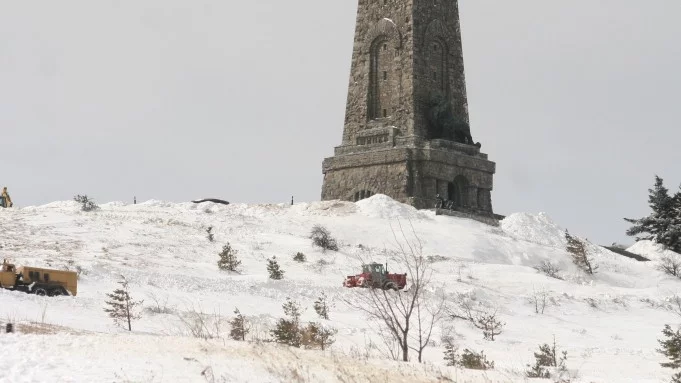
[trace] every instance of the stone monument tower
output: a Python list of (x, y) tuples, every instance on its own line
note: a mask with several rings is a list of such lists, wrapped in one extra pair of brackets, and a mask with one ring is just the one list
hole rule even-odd
[(472, 140), (470, 131), (458, 6), (458, 0), (359, 0), (353, 53), (342, 144), (335, 148), (334, 156), (323, 160), (323, 177), (322, 200), (337, 199), (355, 201), (380, 193), (419, 208), (433, 208), (438, 195), (453, 202), (456, 210), (492, 215), (491, 193), (495, 166), (480, 150), (481, 145)]

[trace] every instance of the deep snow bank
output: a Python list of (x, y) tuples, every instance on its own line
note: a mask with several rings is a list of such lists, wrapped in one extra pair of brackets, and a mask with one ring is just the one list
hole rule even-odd
[(515, 213), (508, 216), (500, 222), (501, 228), (508, 234), (518, 239), (524, 240), (552, 247), (565, 247), (566, 243), (564, 229), (557, 225), (547, 214), (542, 212), (538, 214), (522, 213)]
[(654, 241), (643, 240), (637, 242), (626, 250), (632, 253), (643, 256), (647, 258), (652, 261), (657, 261), (661, 258), (666, 256), (673, 257), (681, 257), (681, 255), (672, 251), (668, 250), (662, 245), (654, 242)]
[(393, 219), (422, 219), (427, 218), (427, 214), (411, 206), (398, 202), (387, 196), (382, 194), (377, 194), (365, 199), (357, 202), (356, 204), (359, 212), (364, 215), (372, 218)]

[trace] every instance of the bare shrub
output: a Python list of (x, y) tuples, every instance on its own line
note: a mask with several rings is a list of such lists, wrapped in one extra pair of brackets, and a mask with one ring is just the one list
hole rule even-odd
[(544, 261), (533, 268), (539, 272), (540, 272), (549, 277), (561, 280), (563, 279), (560, 275), (562, 270), (557, 266), (549, 261)]
[(178, 318), (184, 327), (189, 333), (193, 337), (206, 340), (211, 339), (217, 339), (221, 337), (222, 331), (222, 325), (224, 320), (218, 311), (211, 314), (206, 314), (200, 309), (192, 307), (190, 309), (177, 315)]
[(335, 262), (335, 258), (333, 261), (329, 261), (325, 259), (320, 259), (311, 265), (312, 271), (313, 270), (318, 273), (321, 273), (325, 271), (328, 266), (333, 264)]
[(667, 255), (663, 255), (660, 259), (657, 265), (657, 269), (669, 275), (679, 278), (681, 278), (681, 260), (679, 257)]
[(348, 305), (366, 314), (369, 318), (377, 321), (383, 332), (385, 342), (390, 352), (394, 349), (389, 345), (398, 345), (402, 361), (409, 361), (409, 350), (417, 352), (419, 362), (422, 361), (423, 351), (429, 344), (434, 326), (441, 318), (444, 307), (444, 297), (440, 298), (433, 296), (434, 302), (428, 303), (429, 291), (433, 269), (431, 265), (423, 255), (421, 242), (411, 225), (414, 241), (409, 241), (401, 225), (398, 220), (402, 240), (398, 239), (395, 228), (393, 234), (398, 251), (394, 254), (401, 267), (405, 268), (410, 287), (401, 292), (379, 289), (356, 290), (352, 297), (345, 300)]
[(494, 337), (501, 334), (505, 323), (497, 319), (498, 308), (489, 308), (479, 305), (480, 308), (474, 307), (472, 301), (469, 299), (464, 297), (460, 297), (459, 308), (457, 311), (451, 313), (450, 316), (455, 319), (462, 319), (467, 321), (474, 325), (477, 328), (482, 330), (484, 339), (487, 340), (494, 341)]
[(313, 245), (322, 248), (323, 251), (330, 250), (334, 251), (338, 251), (338, 247), (336, 239), (332, 237), (328, 229), (323, 226), (319, 225), (315, 225), (312, 229), (310, 235)]
[(446, 261), (450, 258), (439, 255), (429, 255), (431, 256), (427, 256), (426, 258), (429, 263), (432, 263)]
[(145, 311), (155, 314), (174, 314), (176, 310), (174, 307), (168, 306), (168, 296), (162, 298), (152, 293), (148, 294), (154, 305), (145, 306)]
[(671, 306), (672, 311), (676, 314), (680, 316), (681, 316), (681, 296), (675, 295), (669, 299), (669, 302)]
[(548, 302), (549, 294), (546, 290), (542, 288), (542, 289), (538, 291), (533, 288), (533, 294), (530, 299), (534, 305), (535, 309), (535, 313), (540, 314), (544, 314), (544, 312)]
[(592, 308), (597, 309), (599, 308), (598, 303), (598, 301), (592, 298), (585, 298), (586, 303)]

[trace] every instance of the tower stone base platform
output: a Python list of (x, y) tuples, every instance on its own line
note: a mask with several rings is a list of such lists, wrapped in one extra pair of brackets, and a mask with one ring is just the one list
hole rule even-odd
[(360, 146), (346, 147), (337, 147), (334, 157), (326, 158), (323, 163), (324, 181), (322, 191), (322, 200), (336, 199), (357, 201), (378, 193), (387, 195), (396, 200), (421, 208), (434, 208), (437, 201), (436, 196), (453, 201), (457, 210), (469, 211), (473, 213), (492, 213), (491, 193), (495, 168), (495, 163), (487, 159), (487, 155), (480, 152), (478, 147), (445, 140), (428, 140), (417, 144), (406, 146), (393, 146), (389, 141), (375, 144), (367, 145), (366, 150)]

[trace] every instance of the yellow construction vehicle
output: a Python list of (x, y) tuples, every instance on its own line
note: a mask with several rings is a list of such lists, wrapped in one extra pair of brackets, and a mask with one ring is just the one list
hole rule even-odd
[(43, 296), (71, 295), (75, 296), (77, 293), (77, 281), (78, 277), (76, 272), (50, 269), (23, 266), (17, 267), (4, 260), (0, 271), (0, 287), (7, 289), (25, 292)]

